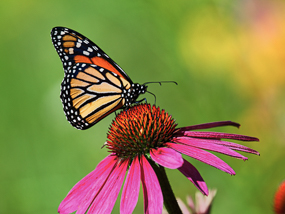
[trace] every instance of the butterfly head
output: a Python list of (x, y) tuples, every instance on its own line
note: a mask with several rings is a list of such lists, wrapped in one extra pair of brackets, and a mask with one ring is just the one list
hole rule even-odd
[(125, 106), (128, 107), (132, 104), (136, 102), (137, 99), (140, 94), (144, 94), (147, 90), (147, 86), (138, 84), (139, 83), (134, 84), (134, 82), (129, 89), (125, 89), (123, 92), (122, 97), (126, 98), (125, 99)]

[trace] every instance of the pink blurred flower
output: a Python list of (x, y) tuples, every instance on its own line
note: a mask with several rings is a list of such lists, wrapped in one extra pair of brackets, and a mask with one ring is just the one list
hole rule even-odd
[(210, 128), (229, 125), (239, 127), (239, 124), (229, 121), (217, 122), (185, 127), (181, 128), (177, 128), (174, 119), (167, 113), (163, 110), (154, 106), (152, 107), (148, 104), (141, 104), (122, 111), (117, 115), (110, 128), (106, 145), (111, 154), (101, 161), (95, 169), (75, 185), (61, 203), (59, 207), (58, 212), (62, 214), (71, 213), (77, 210), (77, 214), (88, 213), (111, 213), (128, 168), (127, 175), (122, 192), (120, 208), (120, 213), (132, 213), (137, 203), (139, 194), (140, 180), (142, 184), (144, 199), (144, 213), (162, 213), (163, 201), (163, 196), (160, 183), (154, 170), (151, 165), (152, 161), (161, 166), (173, 169), (177, 169), (189, 179), (204, 195), (208, 195), (208, 189), (202, 177), (196, 168), (182, 157), (181, 153), (185, 154), (193, 158), (215, 167), (232, 175), (235, 174), (234, 170), (227, 164), (219, 158), (207, 151), (213, 151), (244, 160), (248, 159), (235, 151), (241, 151), (260, 155), (257, 151), (241, 145), (234, 143), (223, 141), (220, 139), (231, 139), (245, 141), (258, 141), (257, 138), (234, 134), (230, 134), (215, 132), (198, 132), (192, 130)]
[[(179, 198), (177, 198), (177, 201), (181, 210), (183, 214), (210, 214), (212, 203), (217, 191), (216, 189), (210, 189), (209, 192), (208, 197), (200, 193), (202, 192), (196, 192), (195, 197), (196, 204), (193, 200), (190, 195), (186, 197), (187, 203), (187, 205)], [(167, 214), (169, 213), (165, 210), (163, 210), (163, 214)]]
[(190, 208), (194, 214), (210, 214), (210, 212), (213, 200), (215, 196), (217, 191), (216, 189), (211, 189), (213, 190), (209, 190), (209, 195), (207, 196), (202, 195), (200, 192), (196, 192), (195, 197), (195, 201), (196, 203), (194, 205), (193, 199), (189, 196), (187, 196), (187, 203)]

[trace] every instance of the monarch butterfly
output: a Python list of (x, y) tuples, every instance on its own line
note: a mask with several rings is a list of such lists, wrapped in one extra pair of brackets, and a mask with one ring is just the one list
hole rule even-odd
[(75, 128), (84, 130), (89, 128), (111, 113), (120, 108), (127, 107), (134, 103), (140, 94), (144, 94), (147, 88), (146, 83), (142, 85), (138, 84), (134, 84), (127, 74), (101, 49), (95, 44), (87, 38), (79, 33), (70, 29), (63, 27), (54, 27), (51, 32), (51, 36), (53, 44), (63, 64), (65, 75), (61, 85), (61, 92), (60, 97), (63, 104), (63, 108), (67, 119)]

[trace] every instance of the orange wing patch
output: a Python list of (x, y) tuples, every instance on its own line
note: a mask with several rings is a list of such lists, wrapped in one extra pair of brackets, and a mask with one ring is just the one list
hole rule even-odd
[(86, 118), (86, 120), (88, 123), (92, 123), (96, 121), (96, 120), (99, 121), (100, 119), (105, 117), (111, 113), (115, 111), (121, 107), (122, 107), (122, 103), (121, 105), (120, 100), (117, 100), (117, 101), (103, 109), (92, 115)]
[(91, 64), (92, 63), (90, 59), (91, 58), (89, 58), (85, 56), (80, 55), (76, 55), (74, 58), (75, 63), (87, 63)]
[(93, 76), (97, 77), (98, 79), (105, 80), (105, 77), (99, 72), (95, 69), (91, 67), (87, 67), (89, 68), (85, 69), (85, 72), (92, 75)]
[(76, 40), (78, 39), (73, 36), (70, 35), (66, 35), (62, 37), (62, 40), (65, 41), (78, 41)]
[(124, 89), (129, 89), (131, 86), (129, 82), (123, 78), (120, 78), (122, 82), (124, 87), (126, 88)]
[(84, 118), (90, 114), (91, 113), (95, 111), (96, 111), (96, 109), (103, 105), (115, 100), (121, 98), (121, 96), (119, 95), (115, 95), (111, 96), (103, 97), (97, 99), (96, 101), (89, 103), (85, 105), (81, 108), (80, 109), (80, 115)]
[(79, 72), (76, 77), (77, 78), (88, 82), (97, 83), (99, 82), (99, 80), (83, 72)]
[(121, 87), (121, 82), (115, 77), (109, 73), (106, 74), (107, 79), (108, 79), (113, 83), (119, 87)]
[(76, 79), (71, 79), (70, 83), (71, 87), (83, 87), (81, 86), (85, 87), (90, 85), (90, 84), (80, 80)]
[(71, 48), (69, 47), (74, 47), (75, 46), (74, 42), (64, 42), (63, 45), (63, 47), (67, 48), (67, 47)]
[(94, 98), (96, 96), (94, 95), (85, 94), (73, 100), (73, 104), (76, 109), (78, 109), (82, 104), (90, 99)]
[(94, 63), (92, 64), (95, 64), (106, 69), (115, 73), (123, 78), (124, 78), (120, 72), (112, 65), (107, 61), (104, 59), (100, 57), (94, 57), (90, 60)]
[(110, 93), (114, 92), (117, 93), (122, 93), (121, 89), (113, 86), (105, 82), (100, 83), (102, 84), (94, 85), (91, 86), (87, 89), (90, 91), (98, 93), (107, 93), (105, 92)]
[(84, 93), (84, 91), (80, 89), (79, 89), (74, 88), (70, 89), (70, 95), (73, 99), (83, 93)]

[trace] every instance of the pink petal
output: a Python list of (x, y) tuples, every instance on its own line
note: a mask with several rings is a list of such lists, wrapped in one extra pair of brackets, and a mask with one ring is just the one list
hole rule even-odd
[(226, 133), (214, 132), (201, 132), (189, 131), (180, 132), (177, 136), (186, 136), (199, 138), (203, 138), (220, 139), (231, 139), (243, 141), (259, 141), (259, 139), (257, 138), (243, 135), (233, 134)]
[(230, 142), (218, 140), (211, 140), (213, 143), (228, 147), (229, 148), (234, 150), (241, 151), (254, 154), (259, 155), (261, 154), (257, 151), (242, 145)]
[(234, 151), (227, 147), (213, 143), (214, 140), (207, 140), (194, 138), (186, 137), (178, 137), (173, 139), (174, 142), (185, 144), (191, 146), (198, 148), (204, 149), (217, 152), (240, 159), (247, 160), (248, 158)]
[(181, 154), (172, 149), (165, 147), (160, 147), (162, 148), (155, 149), (151, 149), (150, 151), (150, 155), (151, 157), (154, 161), (162, 166), (172, 169), (175, 169), (182, 166), (183, 162), (183, 159)]
[(193, 130), (201, 129), (205, 129), (217, 127), (226, 126), (234, 126), (238, 128), (240, 127), (240, 124), (230, 121), (218, 121), (220, 122), (215, 122), (202, 124), (196, 125), (180, 128), (177, 129), (178, 132)]
[(141, 175), (140, 170), (140, 165), (138, 157), (135, 157), (129, 169), (127, 177), (124, 186), (121, 198), (120, 214), (131, 214), (133, 211), (137, 203), (139, 194), (140, 184), (140, 179)]
[(208, 195), (208, 190), (207, 186), (199, 172), (193, 165), (184, 159), (184, 163), (183, 164), (178, 170), (190, 180), (204, 195)]
[(121, 160), (116, 166), (107, 179), (105, 184), (101, 189), (101, 190), (92, 203), (92, 204), (87, 214), (99, 213), (103, 213), (106, 214), (111, 213), (121, 188), (125, 175), (129, 163), (129, 159), (125, 159), (127, 160)]
[(162, 193), (159, 182), (155, 173), (151, 166), (143, 154), (141, 157), (141, 178), (143, 190), (144, 200), (144, 213), (147, 214), (155, 214), (162, 213), (163, 202), (163, 198)]
[(235, 174), (234, 170), (227, 164), (219, 158), (216, 156), (206, 151), (202, 150), (201, 149), (185, 145), (173, 143), (166, 143), (167, 146), (176, 150), (177, 151), (187, 155), (193, 158), (210, 165), (221, 170), (233, 175)]
[(109, 155), (105, 159), (101, 161), (95, 169), (76, 184), (71, 190), (66, 197), (61, 203), (58, 208), (58, 212), (62, 214), (71, 213), (77, 210), (81, 210), (82, 213), (85, 213), (97, 192), (100, 191), (101, 186), (104, 185), (105, 180), (109, 175), (110, 172), (113, 168), (116, 161), (116, 156)]

